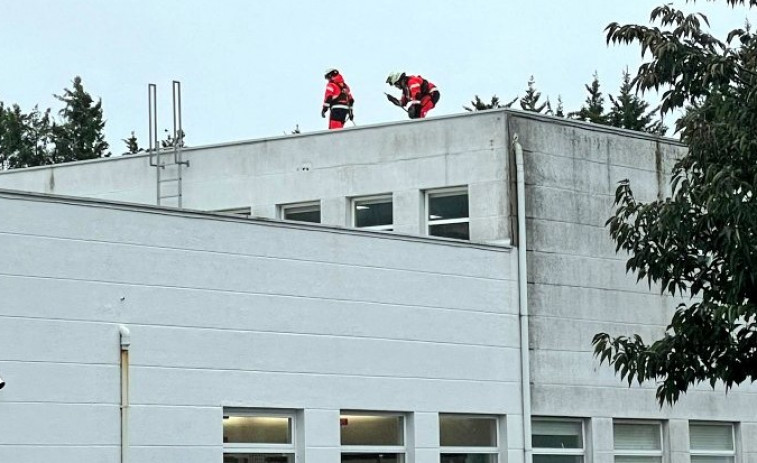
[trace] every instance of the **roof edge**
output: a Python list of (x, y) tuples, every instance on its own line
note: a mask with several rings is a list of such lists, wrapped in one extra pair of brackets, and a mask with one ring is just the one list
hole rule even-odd
[(70, 196), (28, 192), (18, 190), (0, 189), (0, 198), (15, 200), (74, 205), (84, 207), (91, 207), (188, 218), (200, 220), (209, 220), (221, 222), (251, 223), (258, 225), (294, 229), (300, 229), (321, 232), (358, 235), (379, 239), (384, 239), (419, 242), (440, 245), (478, 249), (502, 252), (509, 252), (513, 249), (512, 245), (506, 245), (470, 242), (435, 237), (388, 232), (364, 230), (333, 225), (286, 221), (262, 217), (236, 217), (229, 214), (160, 206)]

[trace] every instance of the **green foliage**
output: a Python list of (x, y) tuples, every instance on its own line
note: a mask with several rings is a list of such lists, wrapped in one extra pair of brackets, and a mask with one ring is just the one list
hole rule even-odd
[(557, 104), (555, 111), (554, 111), (553, 115), (557, 117), (564, 118), (566, 117), (564, 110), (564, 107), (562, 99), (560, 95), (558, 95)]
[(663, 135), (667, 129), (656, 115), (659, 108), (649, 109), (649, 103), (637, 96), (631, 83), (630, 74), (627, 69), (623, 71), (623, 78), (619, 95), (615, 97), (608, 95), (611, 101), (611, 108), (607, 117), (607, 123), (612, 126), (622, 128), (656, 134)]
[(490, 103), (486, 103), (480, 99), (478, 95), (474, 95), (474, 100), (471, 101), (471, 106), (463, 106), (463, 109), (470, 112), (473, 111), (478, 111), (501, 108), (510, 108), (518, 99), (517, 97), (508, 103), (504, 104), (501, 104), (499, 98), (495, 95), (492, 96)]
[(570, 113), (569, 117), (577, 120), (590, 122), (600, 124), (607, 124), (607, 116), (604, 107), (604, 98), (600, 89), (600, 85), (597, 72), (593, 76), (593, 82), (589, 85), (585, 85), (588, 95), (583, 106), (578, 111)]
[[(616, 211), (607, 223), (618, 248), (630, 254), (626, 268), (669, 294), (688, 295), (695, 298), (679, 305), (663, 337), (649, 342), (638, 336), (614, 337), (602, 332), (593, 339), (595, 354), (629, 382), (658, 381), (657, 397), (660, 403), (674, 403), (693, 385), (704, 381), (714, 387), (720, 381), (728, 388), (757, 378), (757, 202), (757, 72), (757, 38), (748, 28), (731, 30), (725, 41), (718, 40), (701, 27), (708, 22), (702, 14), (686, 15), (669, 5), (653, 9), (652, 18), (661, 27), (609, 24), (606, 39), (612, 43), (638, 43), (646, 61), (631, 82), (640, 91), (663, 89), (662, 112), (683, 109), (685, 113), (675, 124), (688, 151), (676, 162), (672, 174), (672, 198), (645, 203), (637, 201), (627, 180), (620, 183), (615, 197)], [(750, 0), (748, 5), (757, 6), (757, 0)], [(727, 0), (732, 5), (746, 2)]]
[(64, 108), (59, 111), (62, 121), (58, 124), (53, 124), (53, 135), (55, 139), (55, 148), (53, 152), (53, 158), (55, 163), (106, 157), (111, 154), (107, 152), (108, 144), (105, 140), (103, 132), (105, 124), (102, 108), (101, 101), (94, 102), (90, 94), (85, 91), (80, 77), (76, 76), (73, 81), (73, 89), (64, 89), (63, 95), (54, 95), (58, 100), (64, 103)]
[(64, 95), (55, 97), (64, 103), (64, 107), (59, 113), (61, 121), (54, 121), (49, 108), (43, 111), (36, 106), (28, 113), (23, 112), (18, 105), (6, 106), (0, 101), (0, 169), (31, 167), (105, 156), (110, 155), (106, 151), (108, 146), (102, 133), (105, 123), (100, 102), (94, 103), (90, 95), (84, 91), (80, 77), (75, 77), (73, 90), (64, 89)]
[(171, 132), (167, 129), (165, 129), (166, 139), (160, 141), (161, 148), (172, 148), (176, 146), (181, 147), (185, 146), (184, 138), (185, 140), (185, 133), (183, 130), (179, 130), (177, 135), (178, 136), (174, 138)]
[(548, 102), (540, 103), (541, 93), (536, 90), (534, 76), (532, 75), (529, 80), (525, 95), (520, 100), (520, 105), (523, 110), (539, 113), (544, 113), (548, 109)]
[(16, 168), (43, 165), (52, 163), (49, 153), (49, 147), (52, 143), (51, 134), (52, 123), (49, 108), (41, 113), (37, 106), (28, 114), (22, 112), (18, 105), (6, 108), (0, 102), (0, 165), (4, 168)]
[(144, 150), (139, 147), (138, 141), (134, 131), (132, 131), (130, 137), (122, 140), (126, 145), (127, 151), (122, 154), (127, 155), (135, 154), (142, 151)]

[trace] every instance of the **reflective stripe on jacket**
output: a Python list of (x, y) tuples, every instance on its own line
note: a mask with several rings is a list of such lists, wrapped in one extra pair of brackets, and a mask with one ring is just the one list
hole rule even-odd
[(323, 105), (326, 108), (341, 108), (348, 109), (355, 103), (348, 85), (344, 81), (343, 77), (339, 74), (331, 78), (326, 87)]
[(403, 107), (408, 103), (412, 104), (419, 104), (422, 97), (430, 94), (438, 90), (434, 84), (426, 80), (422, 76), (419, 75), (415, 76), (407, 76), (407, 80), (403, 88), (403, 96), (400, 102)]

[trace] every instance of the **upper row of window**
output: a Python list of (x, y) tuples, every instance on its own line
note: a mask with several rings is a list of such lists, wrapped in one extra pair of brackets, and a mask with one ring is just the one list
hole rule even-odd
[[(467, 187), (457, 187), (444, 189), (426, 191), (424, 195), (425, 199), (425, 207), (426, 233), (431, 236), (443, 237), (464, 240), (470, 240), (469, 219), (469, 204)], [(394, 223), (393, 199), (391, 194), (351, 198), (351, 221), (350, 226), (363, 229), (383, 231), (394, 231)], [(321, 205), (319, 201), (288, 204), (279, 206), (279, 217), (285, 220), (316, 223), (321, 223)], [(250, 208), (220, 211), (250, 216)]]

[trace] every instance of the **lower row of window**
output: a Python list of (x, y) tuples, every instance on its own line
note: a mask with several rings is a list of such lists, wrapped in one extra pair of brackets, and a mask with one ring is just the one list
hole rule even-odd
[[(228, 411), (223, 424), (224, 463), (294, 463), (295, 447), (295, 419), (292, 413), (269, 413), (238, 411)], [(405, 422), (403, 414), (346, 412), (340, 418), (341, 461), (349, 463), (403, 463), (405, 452)], [(496, 463), (500, 448), (498, 417), (473, 415), (439, 414), (440, 463)], [(586, 451), (584, 420), (537, 418), (532, 421), (533, 463), (583, 463)], [(616, 420), (613, 424), (613, 432), (615, 463), (663, 463), (663, 423)], [(690, 422), (689, 429), (691, 463), (735, 463), (735, 431), (732, 423), (704, 423)]]
[[(224, 444), (224, 463), (294, 463), (295, 445), (295, 422), (293, 414), (230, 412), (224, 418), (223, 434)], [(349, 463), (403, 463), (405, 454), (405, 418), (403, 414), (381, 413), (381, 414), (350, 412), (340, 415), (340, 441), (342, 448), (341, 461)], [(499, 452), (498, 437), (498, 422), (496, 417), (444, 414), (439, 417), (442, 452), (441, 463), (496, 463), (496, 456)]]

